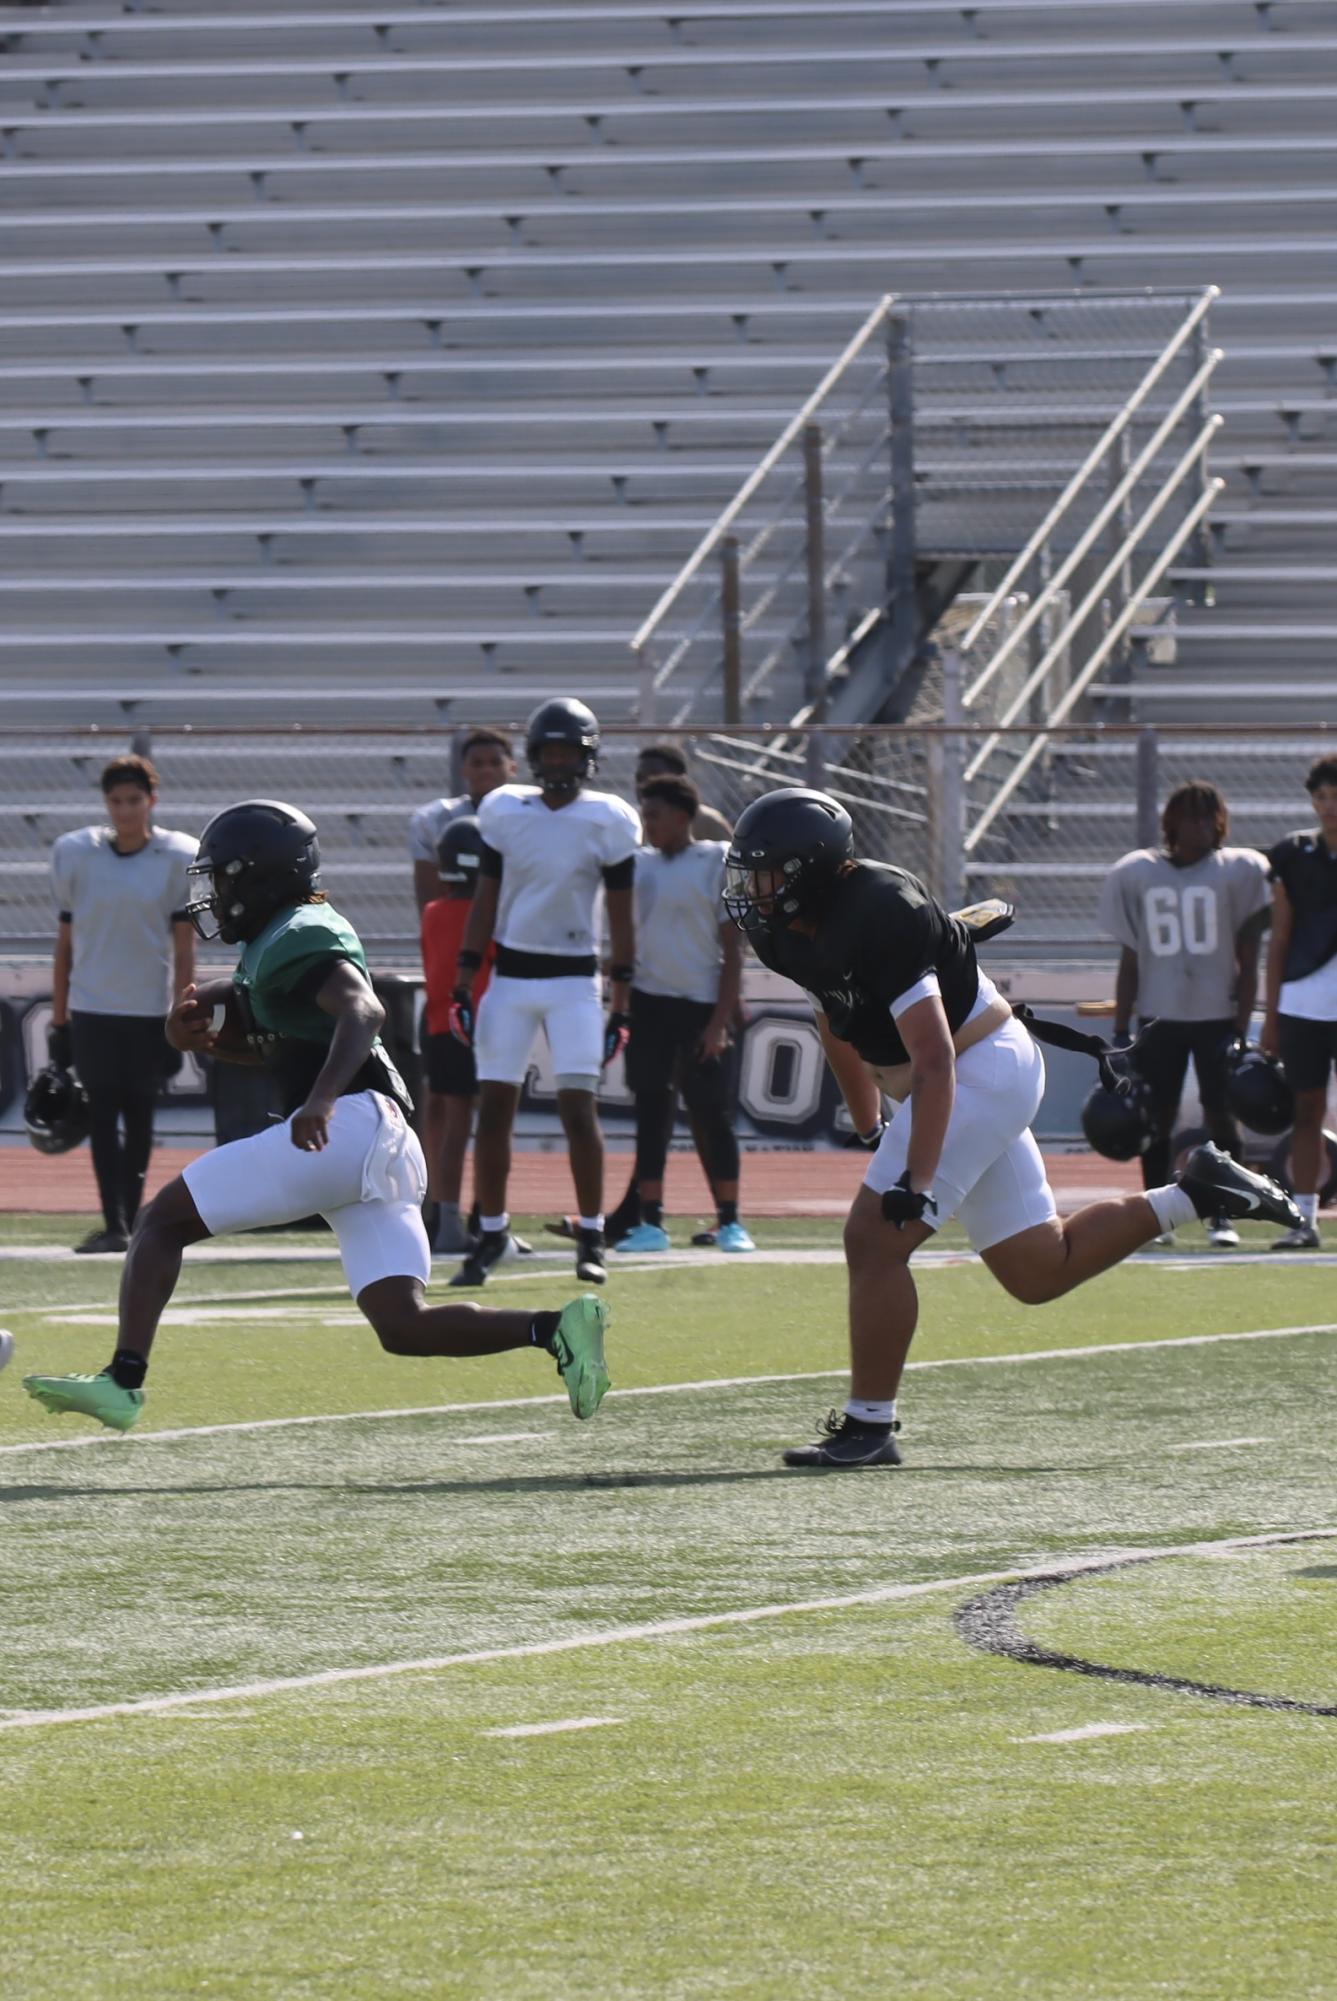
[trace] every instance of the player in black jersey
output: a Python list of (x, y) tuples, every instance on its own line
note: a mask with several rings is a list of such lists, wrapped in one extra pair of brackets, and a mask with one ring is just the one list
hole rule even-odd
[[(841, 806), (821, 793), (790, 787), (754, 801), (738, 823), (726, 863), (725, 905), (767, 967), (795, 981), (812, 996), (825, 1050), (859, 1134), (878, 1145), (845, 1227), (853, 1379), (844, 1415), (831, 1414), (820, 1442), (784, 1453), (788, 1465), (826, 1468), (897, 1464), (895, 1395), (919, 1311), (909, 1260), (946, 1220), (959, 1215), (975, 1250), (1009, 1293), (1026, 1304), (1046, 1303), (1112, 1266), (1177, 1222), (1220, 1213), (1289, 1222), (1296, 1212), (1283, 1190), (1209, 1146), (1198, 1147), (1175, 1182), (1143, 1194), (1092, 1204), (1060, 1220), (1030, 1125), (1044, 1093), (1041, 1051), (977, 963), (971, 930), (904, 870), (854, 858), (851, 820)], [(881, 1090), (902, 1105), (878, 1136)]]

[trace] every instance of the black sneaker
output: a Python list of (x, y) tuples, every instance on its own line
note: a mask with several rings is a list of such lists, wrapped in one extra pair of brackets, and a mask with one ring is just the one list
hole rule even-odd
[(718, 1227), (709, 1227), (695, 1233), (691, 1236), (690, 1240), (692, 1247), (709, 1248), (718, 1248)]
[(903, 1463), (892, 1434), (900, 1429), (899, 1422), (886, 1426), (868, 1424), (832, 1409), (822, 1423), (823, 1438), (811, 1445), (785, 1450), (782, 1455), (784, 1463), (792, 1467), (815, 1469), (854, 1469)]
[(602, 1284), (606, 1282), (607, 1274), (605, 1262), (605, 1238), (603, 1230), (591, 1230), (576, 1228), (576, 1256), (575, 1267), (577, 1279), (585, 1283)]
[(1217, 1217), (1268, 1221), (1292, 1230), (1303, 1224), (1301, 1214), (1292, 1199), (1275, 1180), (1241, 1166), (1210, 1141), (1195, 1148), (1175, 1180), (1189, 1196), (1199, 1217), (1208, 1222)]
[(76, 1254), (91, 1254), (124, 1253), (128, 1248), (128, 1234), (111, 1228), (93, 1232), (73, 1247)]
[(1274, 1251), (1283, 1251), (1287, 1252), (1317, 1250), (1321, 1248), (1321, 1238), (1316, 1226), (1308, 1224), (1302, 1219), (1298, 1228), (1293, 1228), (1272, 1243), (1270, 1248)]
[(484, 1285), (493, 1270), (518, 1255), (514, 1241), (508, 1229), (484, 1233), (448, 1283), (451, 1288), (475, 1288)]

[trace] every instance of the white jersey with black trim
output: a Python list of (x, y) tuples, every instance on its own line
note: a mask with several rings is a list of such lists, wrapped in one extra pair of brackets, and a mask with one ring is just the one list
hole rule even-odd
[(1237, 939), (1241, 928), (1270, 905), (1267, 858), (1252, 849), (1224, 847), (1187, 866), (1177, 866), (1165, 852), (1149, 848), (1128, 853), (1116, 864), (1102, 887), (1097, 919), (1103, 931), (1138, 955), (1138, 1016), (1184, 1022), (1223, 1020), (1234, 1014), (1237, 980)]
[(478, 815), (483, 840), (502, 860), (501, 887), (494, 935), (497, 943), (516, 951), (565, 956), (596, 954), (601, 930), (602, 871), (632, 858), (641, 842), (641, 825), (636, 809), (611, 794), (583, 790), (556, 811), (545, 805), (538, 786), (516, 784), (495, 788), (480, 804)]

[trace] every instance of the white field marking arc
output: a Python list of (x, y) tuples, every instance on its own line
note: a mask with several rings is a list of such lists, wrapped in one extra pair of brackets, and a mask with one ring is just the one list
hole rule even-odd
[(446, 1669), (549, 1656), (753, 1624), (772, 1619), (900, 1602), (953, 1590), (1105, 1569), (1118, 1560), (1150, 1561), (1185, 1556), (1206, 1555), (1337, 1538), (1337, 1526), (1108, 1552), (1075, 1558), (1054, 1557), (1045, 1564), (880, 1586), (841, 1596), (740, 1608), (730, 1611), (668, 1619), (545, 1640), (387, 1663), (320, 1670), (305, 1674), (62, 1710), (14, 1711), (0, 1717), (0, 1732), (124, 1716), (151, 1715), (213, 1703), (245, 1700)]
[(1272, 1442), (1269, 1436), (1251, 1436), (1224, 1439), (1192, 1441), (1175, 1444), (1165, 1449), (1178, 1452), (1212, 1450), (1254, 1446)]
[(480, 1734), (489, 1738), (527, 1738), (622, 1725), (626, 1719), (609, 1717), (584, 1717), (557, 1721), (507, 1726), (487, 1729)]
[(1069, 1729), (1012, 1739), (1015, 1744), (1058, 1744), (1085, 1741), (1149, 1730), (1150, 1726), (1144, 1723), (1126, 1722), (1095, 1722)]
[[(565, 1393), (424, 1406), (271, 1418), (121, 1435), (96, 1434), (74, 1438), (0, 1445), (0, 1456), (34, 1452), (64, 1451), (96, 1447), (125, 1449), (192, 1438), (359, 1421), (366, 1422), (567, 1405)], [(907, 1373), (974, 1367), (1008, 1366), (1113, 1354), (1132, 1354), (1226, 1343), (1289, 1338), (1337, 1331), (1337, 1322), (1215, 1333), (1141, 1342), (1123, 1342), (985, 1356), (943, 1358), (907, 1364)], [(607, 1401), (781, 1384), (826, 1381), (847, 1375), (846, 1367), (804, 1372), (794, 1372), (638, 1386), (609, 1391)]]

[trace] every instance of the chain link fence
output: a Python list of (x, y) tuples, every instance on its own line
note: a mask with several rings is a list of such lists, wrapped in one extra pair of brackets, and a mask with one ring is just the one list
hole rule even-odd
[[(936, 682), (928, 680), (912, 723), (898, 727), (783, 732), (744, 727), (653, 732), (681, 743), (706, 800), (733, 822), (753, 798), (781, 784), (811, 784), (834, 793), (852, 812), (858, 852), (908, 867), (949, 903), (999, 893), (1017, 902), (1020, 921), (1008, 948), (1044, 962), (1109, 951), (1094, 918), (1101, 881), (1121, 853), (1156, 840), (1160, 808), (1173, 786), (1193, 776), (1212, 779), (1231, 803), (1231, 843), (1263, 847), (1310, 818), (1302, 781), (1324, 732), (1086, 728), (1055, 731), (1024, 787), (1000, 819), (986, 857), (965, 854), (966, 803), (962, 778), (977, 732), (944, 726)], [(0, 807), (0, 954), (12, 962), (47, 957), (56, 921), (49, 885), (50, 845), (67, 830), (102, 821), (99, 775), (109, 758), (129, 748), (148, 749), (161, 773), (160, 824), (195, 835), (222, 806), (248, 796), (288, 799), (311, 813), (320, 827), (326, 887), (381, 964), (414, 964), (418, 936), (406, 829), (414, 807), (454, 790), (458, 733), (437, 729), (243, 731), (166, 729), (132, 739), (107, 732), (0, 732), (0, 750), (8, 780)], [(631, 798), (636, 752), (647, 732), (609, 731), (601, 758), (599, 784)], [(1023, 746), (1035, 733), (1019, 729), (1012, 734)]]

